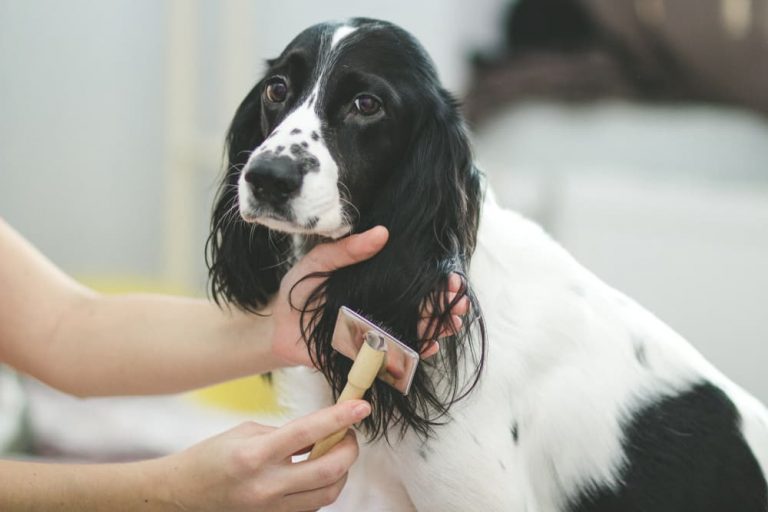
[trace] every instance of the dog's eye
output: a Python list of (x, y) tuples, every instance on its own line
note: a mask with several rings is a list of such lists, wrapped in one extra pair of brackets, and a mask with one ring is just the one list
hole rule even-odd
[(361, 114), (365, 116), (373, 115), (379, 112), (381, 108), (381, 101), (372, 95), (362, 94), (355, 98), (354, 103), (356, 110)]
[(288, 87), (284, 80), (280, 79), (275, 79), (268, 83), (265, 92), (266, 97), (270, 102), (275, 103), (280, 103), (285, 101), (288, 91)]

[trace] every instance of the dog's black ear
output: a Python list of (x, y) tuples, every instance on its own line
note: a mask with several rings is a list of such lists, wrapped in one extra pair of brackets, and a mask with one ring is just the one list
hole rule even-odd
[[(377, 381), (369, 397), (374, 402), (373, 413), (365, 422), (369, 435), (385, 434), (397, 423), (403, 433), (410, 428), (427, 437), (456, 401), (464, 397), (476, 384), (484, 362), (485, 336), (480, 309), (466, 276), (470, 258), (476, 242), (482, 193), (479, 172), (473, 165), (470, 147), (455, 101), (442, 90), (416, 122), (413, 136), (403, 161), (392, 173), (359, 220), (358, 232), (379, 224), (389, 228), (390, 238), (384, 249), (370, 260), (335, 271), (326, 283), (324, 309), (306, 314), (310, 349), (337, 394), (342, 388), (351, 363), (331, 349), (331, 337), (339, 306), (346, 305), (365, 314), (418, 351), (424, 346), (416, 330), (426, 304), (431, 305), (431, 340), (443, 329), (452, 330), (450, 308), (465, 295), (472, 303), (471, 316), (457, 332), (440, 342), (441, 350), (436, 358), (419, 366), (409, 396), (404, 397), (384, 383)], [(455, 300), (448, 304), (442, 291), (446, 289), (451, 271), (465, 276), (465, 284)]]
[(252, 151), (262, 143), (265, 136), (261, 108), (261, 84), (257, 84), (237, 109), (227, 136), (227, 163), (223, 180), (220, 184), (214, 204), (210, 232), (206, 246), (206, 260), (209, 272), (210, 290), (213, 298), (219, 305), (223, 302), (232, 303), (243, 309), (254, 311), (264, 306), (279, 287), (280, 281), (287, 270), (291, 242), (286, 235), (272, 231), (261, 225), (244, 223), (239, 214), (237, 182), (241, 171)]

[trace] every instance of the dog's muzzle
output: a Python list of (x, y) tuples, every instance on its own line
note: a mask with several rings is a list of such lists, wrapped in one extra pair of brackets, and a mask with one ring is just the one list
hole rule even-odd
[(300, 193), (304, 175), (298, 162), (286, 156), (268, 156), (264, 155), (257, 158), (249, 164), (244, 173), (243, 179), (248, 185), (255, 200), (262, 205), (268, 205), (276, 209), (284, 207), (286, 202)]

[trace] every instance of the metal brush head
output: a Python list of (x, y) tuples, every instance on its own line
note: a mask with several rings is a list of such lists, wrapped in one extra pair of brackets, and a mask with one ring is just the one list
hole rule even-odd
[(343, 305), (339, 311), (332, 339), (332, 345), (335, 350), (354, 361), (364, 341), (377, 350), (386, 351), (385, 362), (377, 377), (405, 395), (408, 393), (419, 361), (419, 354), (365, 318)]

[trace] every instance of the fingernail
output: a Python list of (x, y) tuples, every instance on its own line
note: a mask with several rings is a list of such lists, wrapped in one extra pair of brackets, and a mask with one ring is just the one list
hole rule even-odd
[(366, 402), (362, 402), (354, 407), (352, 411), (354, 417), (358, 420), (362, 419), (368, 416), (371, 412), (371, 406)]

